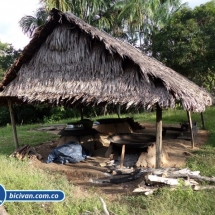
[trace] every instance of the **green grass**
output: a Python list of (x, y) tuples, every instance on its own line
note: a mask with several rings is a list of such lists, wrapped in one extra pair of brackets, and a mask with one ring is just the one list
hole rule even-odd
[(213, 190), (197, 192), (190, 189), (185, 190), (179, 187), (175, 191), (171, 191), (167, 188), (160, 189), (154, 194), (150, 196), (145, 196), (141, 195), (135, 196), (130, 196), (126, 198), (130, 205), (136, 204), (136, 209), (133, 214), (137, 214), (138, 215), (142, 214), (153, 215), (173, 215), (171, 214), (184, 215), (210, 215), (214, 214), (215, 206), (213, 197), (215, 193)]
[[(38, 125), (31, 125), (21, 126), (17, 126), (17, 131), (19, 143), (20, 145), (27, 144), (31, 145), (32, 146), (37, 145), (40, 143), (50, 140), (57, 140), (55, 139), (59, 136), (50, 133), (38, 131), (34, 130), (39, 127), (40, 127), (39, 123)], [(15, 149), (13, 136), (12, 133), (12, 127), (9, 125), (5, 127), (0, 127), (0, 153), (3, 154), (7, 155), (12, 153), (14, 150)]]
[[(24, 215), (45, 214), (65, 214), (78, 215), (86, 211), (90, 211), (94, 214), (95, 207), (100, 211), (102, 210), (98, 197), (95, 192), (96, 189), (83, 190), (79, 187), (74, 185), (66, 179), (63, 175), (34, 168), (28, 161), (18, 161), (14, 159), (9, 159), (8, 155), (12, 153), (14, 149), (11, 125), (0, 128), (0, 158), (1, 162), (0, 169), (0, 183), (7, 189), (59, 189), (65, 191), (66, 197), (63, 202), (49, 203), (5, 203), (5, 207), (10, 214)], [(119, 215), (139, 215), (143, 214), (150, 215), (168, 215), (172, 214), (187, 215), (197, 214), (206, 215), (213, 215), (215, 210), (214, 190), (194, 191), (190, 189), (185, 190), (179, 187), (177, 190), (171, 191), (167, 188), (160, 189), (152, 195), (146, 196), (139, 194), (123, 196), (118, 195), (114, 201), (110, 201), (106, 195), (102, 196), (110, 210)], [(205, 146), (201, 149), (195, 152), (193, 156), (187, 160), (186, 166), (193, 170), (200, 170), (202, 175), (209, 176), (215, 176), (215, 116), (215, 107), (207, 109), (204, 115), (206, 128), (209, 132), (209, 138)], [(34, 129), (42, 125), (38, 125), (18, 126), (17, 128), (20, 145), (25, 144), (35, 145), (50, 140), (55, 140), (58, 136), (44, 132), (35, 131)], [(163, 124), (179, 124), (180, 122), (187, 121), (187, 116), (185, 111), (181, 110), (165, 110), (163, 113)], [(121, 117), (134, 117), (135, 120), (142, 122), (151, 122), (155, 123), (155, 112), (146, 112), (139, 114), (129, 114)], [(199, 127), (201, 127), (201, 115), (196, 113), (191, 115), (193, 120), (197, 122)], [(55, 123), (58, 124), (70, 122), (75, 119), (70, 119)], [(117, 117), (116, 115), (110, 115), (108, 118)]]
[[(18, 161), (14, 159), (7, 159), (4, 155), (0, 155), (1, 163), (0, 169), (1, 175), (1, 184), (8, 190), (22, 190), (26, 189), (31, 190), (61, 190), (65, 192), (65, 199), (63, 202), (51, 203), (16, 203), (6, 202), (5, 206), (7, 210), (10, 214), (23, 215), (33, 215), (52, 214), (58, 215), (66, 214), (64, 215), (78, 214), (85, 211), (94, 211), (94, 207), (97, 207), (98, 210), (102, 210), (101, 205), (97, 196), (89, 191), (84, 191), (70, 183), (63, 175), (50, 172), (46, 172), (42, 170), (34, 168), (28, 161), (16, 162)], [(125, 214), (128, 209), (126, 205), (120, 209), (120, 214)], [(116, 208), (119, 203), (115, 203), (114, 205)]]

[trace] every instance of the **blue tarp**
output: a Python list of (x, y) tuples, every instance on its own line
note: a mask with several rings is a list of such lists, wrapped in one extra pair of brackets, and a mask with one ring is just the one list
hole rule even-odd
[(64, 144), (52, 150), (47, 159), (46, 163), (50, 163), (52, 162), (64, 164), (67, 163), (76, 163), (81, 161), (85, 159), (89, 155), (85, 149), (79, 144), (74, 142), (71, 142)]

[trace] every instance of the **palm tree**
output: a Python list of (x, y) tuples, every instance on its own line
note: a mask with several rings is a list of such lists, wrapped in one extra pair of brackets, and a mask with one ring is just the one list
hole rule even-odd
[(27, 16), (22, 17), (20, 21), (19, 20), (19, 24), (22, 29), (22, 31), (30, 37), (31, 37), (36, 29), (37, 28), (45, 23), (48, 17), (48, 13), (46, 9), (43, 7), (37, 9), (34, 16), (27, 15)]
[(56, 8), (64, 12), (69, 11), (71, 11), (72, 5), (73, 7), (72, 1), (66, 0), (40, 0), (40, 3), (46, 4), (45, 5), (48, 10), (51, 10), (52, 8)]
[(140, 48), (148, 53), (149, 53), (149, 50), (151, 55), (151, 53), (150, 48), (151, 50), (152, 40), (153, 34), (154, 34), (165, 26), (170, 20), (173, 14), (180, 10), (184, 7), (187, 6), (187, 3), (185, 3), (181, 4), (181, 0), (164, 0), (160, 2), (161, 3), (152, 9), (150, 14), (149, 12), (145, 21), (144, 25), (142, 27), (143, 43), (142, 47), (140, 43)]
[[(112, 28), (115, 19), (113, 17), (113, 3), (112, 5), (113, 0), (78, 0), (80, 1), (74, 0), (40, 0), (40, 1), (44, 6), (38, 9), (37, 10), (34, 16), (24, 16), (19, 22), (20, 26), (25, 34), (26, 34), (31, 37), (33, 34), (36, 28), (41, 25), (44, 24), (48, 16), (48, 11), (52, 9), (53, 8), (57, 8), (62, 11), (70, 11), (74, 14), (82, 19), (87, 22), (98, 27), (108, 29)], [(95, 16), (100, 17), (100, 19), (96, 21)]]
[(182, 7), (181, 0), (78, 0), (41, 0), (39, 1), (45, 5), (36, 11), (35, 16), (26, 16), (21, 19), (19, 23), (22, 28), (24, 33), (31, 36), (37, 27), (45, 23), (48, 16), (48, 11), (54, 7), (64, 11), (70, 11), (85, 21), (108, 32), (114, 36), (128, 41), (134, 45), (138, 40), (141, 47), (144, 43), (147, 47), (151, 42), (151, 36), (154, 31), (162, 27), (169, 19), (171, 14)]
[(172, 14), (179, 9), (185, 5), (181, 4), (181, 0), (121, 0), (116, 3), (115, 8), (119, 10), (120, 12), (118, 16), (118, 20), (124, 23), (125, 28), (129, 34), (133, 37), (138, 33), (138, 37), (141, 47), (142, 43), (142, 40), (147, 40), (152, 32), (156, 29), (161, 28), (169, 19)]

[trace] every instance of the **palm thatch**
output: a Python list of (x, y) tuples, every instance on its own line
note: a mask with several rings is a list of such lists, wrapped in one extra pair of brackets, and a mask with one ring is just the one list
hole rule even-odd
[(156, 60), (145, 55), (140, 51), (129, 44), (112, 37), (106, 33), (96, 29), (70, 13), (64, 13), (54, 8), (50, 13), (50, 20), (36, 31), (33, 38), (23, 51), (21, 55), (7, 72), (0, 85), (1, 97), (11, 97), (23, 102), (34, 103), (50, 103), (56, 105), (64, 105), (71, 106), (81, 103), (85, 105), (95, 105), (100, 103), (119, 104), (129, 106), (139, 106), (148, 108), (157, 103), (162, 107), (174, 107), (177, 100), (181, 101), (184, 109), (196, 112), (201, 112), (205, 110), (205, 106), (212, 105), (212, 100), (209, 94), (204, 90), (189, 80)]

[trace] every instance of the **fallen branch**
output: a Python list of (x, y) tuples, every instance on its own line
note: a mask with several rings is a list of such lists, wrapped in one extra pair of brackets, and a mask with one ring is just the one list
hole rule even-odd
[(106, 215), (110, 215), (107, 209), (106, 204), (102, 198), (103, 197), (99, 197), (101, 203), (103, 208), (103, 210), (105, 214)]

